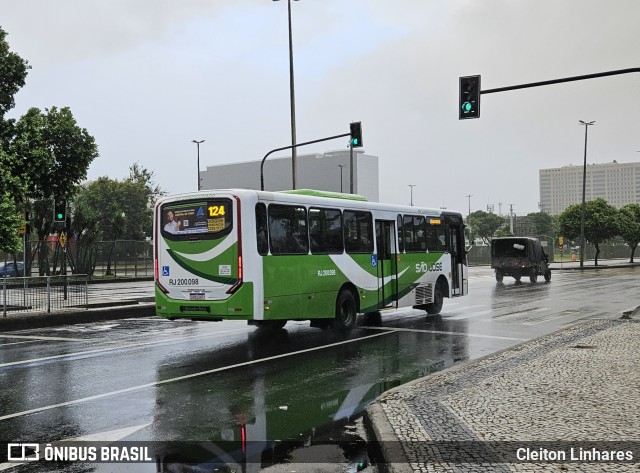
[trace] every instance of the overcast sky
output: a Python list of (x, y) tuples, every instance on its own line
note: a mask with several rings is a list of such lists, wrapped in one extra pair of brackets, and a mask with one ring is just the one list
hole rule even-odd
[[(577, 120), (597, 121), (589, 130), (588, 162), (640, 161), (640, 73), (483, 95), (480, 119), (458, 121), (458, 76), (482, 74), (482, 88), (486, 89), (640, 66), (640, 0), (304, 0), (292, 2), (297, 138), (301, 142), (348, 132), (350, 121), (362, 121), (365, 152), (380, 157), (380, 201), (409, 205), (411, 184), (415, 184), (413, 198), (415, 204), (463, 211), (486, 210), (489, 203), (506, 213), (511, 203), (518, 214), (539, 211), (538, 169), (583, 164), (584, 130)], [(30, 107), (69, 106), (80, 125), (97, 139), (100, 155), (90, 166), (89, 177), (123, 178), (134, 161), (155, 172), (157, 184), (172, 194), (196, 189), (196, 140), (207, 140), (200, 147), (201, 166), (261, 159), (268, 150), (290, 144), (290, 124), (287, 1), (253, 0), (0, 0), (0, 26), (7, 32), (10, 48), (32, 64), (25, 87), (19, 92), (10, 117), (19, 117)], [(321, 152), (346, 148), (346, 139), (309, 146), (298, 153)]]

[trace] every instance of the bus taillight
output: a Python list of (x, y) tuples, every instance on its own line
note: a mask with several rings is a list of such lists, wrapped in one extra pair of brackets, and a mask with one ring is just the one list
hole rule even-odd
[(234, 285), (227, 291), (227, 294), (233, 294), (239, 289), (243, 282), (242, 256), (240, 254), (238, 257), (238, 278)]

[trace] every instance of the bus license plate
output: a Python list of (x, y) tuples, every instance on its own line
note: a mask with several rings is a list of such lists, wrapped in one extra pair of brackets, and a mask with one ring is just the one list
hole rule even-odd
[(205, 300), (205, 294), (203, 293), (190, 293), (190, 300)]

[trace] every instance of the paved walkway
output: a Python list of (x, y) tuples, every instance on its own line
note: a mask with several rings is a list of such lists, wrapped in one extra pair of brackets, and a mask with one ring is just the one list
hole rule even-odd
[[(640, 471), (640, 322), (633, 320), (597, 320), (589, 321), (474, 361), (437, 373), (387, 392), (367, 408), (366, 419), (391, 472), (478, 472), (563, 471), (615, 472)], [(609, 458), (620, 454), (622, 461), (610, 462)]]

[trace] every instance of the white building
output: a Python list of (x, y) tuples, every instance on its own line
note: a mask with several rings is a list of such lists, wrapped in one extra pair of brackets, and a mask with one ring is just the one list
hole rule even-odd
[[(297, 171), (296, 187), (300, 189), (305, 188), (350, 193), (350, 151), (346, 149), (317, 154), (298, 155), (296, 163)], [(201, 189), (243, 188), (250, 189), (260, 189), (260, 160), (237, 163), (207, 166), (205, 170), (200, 172)], [(353, 149), (354, 165), (354, 193), (362, 195), (370, 201), (379, 201), (379, 185), (378, 156), (366, 155), (362, 149)], [(292, 174), (291, 157), (277, 157), (269, 156), (264, 163), (264, 189), (272, 191), (288, 190), (292, 188)]]
[[(597, 198), (603, 198), (612, 206), (619, 208), (629, 203), (640, 203), (640, 162), (619, 163), (615, 159), (612, 163), (600, 164), (587, 164), (586, 171), (585, 200), (589, 201)], [(581, 203), (582, 199), (583, 165), (571, 165), (566, 167), (539, 170), (540, 200), (541, 211), (554, 215), (560, 214), (569, 205)]]

